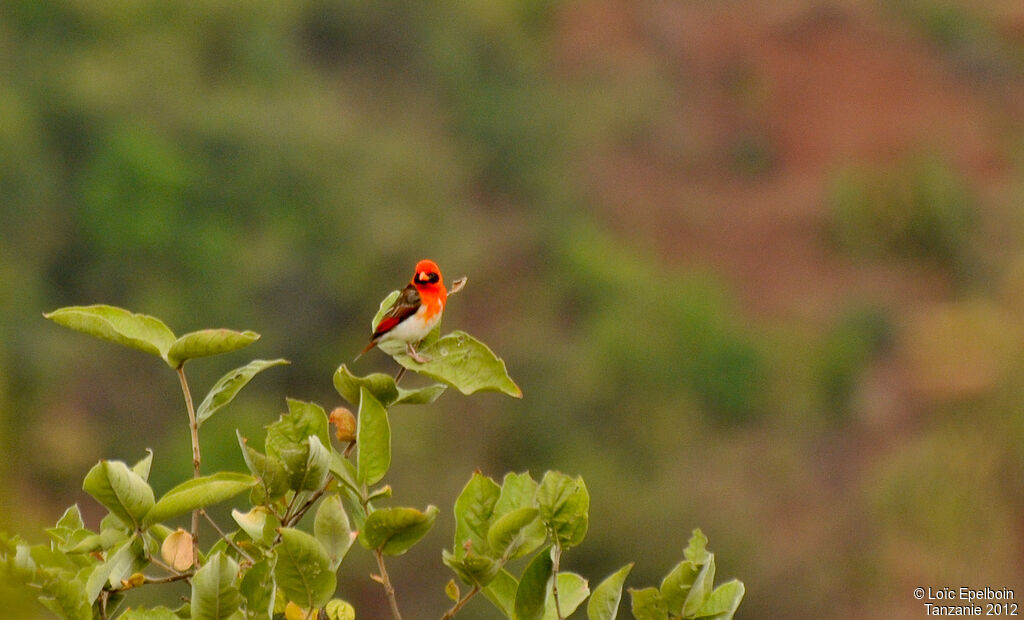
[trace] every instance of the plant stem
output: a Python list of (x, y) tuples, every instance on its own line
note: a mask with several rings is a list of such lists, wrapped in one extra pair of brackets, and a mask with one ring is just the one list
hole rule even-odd
[(148, 560), (152, 563), (162, 568), (173, 575), (179, 575), (184, 574), (165, 563), (155, 556), (149, 554)]
[(164, 577), (153, 577), (145, 576), (141, 584), (137, 585), (132, 585), (127, 587), (123, 585), (121, 587), (106, 589), (102, 591), (105, 597), (110, 595), (108, 594), (121, 592), (138, 587), (142, 584), (163, 584), (189, 579), (194, 576), (194, 572), (191, 571), (183, 573), (175, 574)]
[(312, 494), (309, 499), (304, 502), (304, 504), (297, 509), (294, 515), (284, 521), (283, 526), (290, 527), (297, 523), (302, 517), (312, 506), (327, 490), (330, 486), (333, 480), (332, 476), (328, 476), (326, 483), (319, 489)]
[(560, 608), (557, 582), (558, 578), (560, 556), (562, 549), (560, 545), (556, 543), (554, 548), (552, 560), (553, 560), (552, 573), (552, 595), (558, 620), (564, 620)]
[[(183, 393), (189, 418), (191, 435), (193, 462), (193, 478), (200, 478), (200, 469), (201, 459), (198, 432), (198, 424), (190, 391), (187, 382), (183, 363), (177, 370)], [(193, 551), (193, 564), (198, 567), (199, 563), (199, 553), (198, 536), (200, 512), (197, 508), (192, 514), (191, 531)]]
[(243, 557), (251, 563), (255, 563), (254, 559), (227, 536), (227, 535), (204, 509), (199, 509), (202, 515), (210, 524), (227, 544), (233, 548)]
[(385, 567), (382, 550), (376, 549), (375, 554), (380, 572), (380, 576), (388, 599), (394, 620), (401, 620), (401, 615), (398, 608), (395, 592)]
[(474, 585), (472, 589), (465, 595), (450, 609), (443, 615), (441, 620), (449, 620), (462, 609), (469, 600), (480, 591), (479, 585)]

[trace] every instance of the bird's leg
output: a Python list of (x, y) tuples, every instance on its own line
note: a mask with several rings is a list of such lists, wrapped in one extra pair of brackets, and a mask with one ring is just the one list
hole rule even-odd
[(429, 362), (431, 358), (422, 354), (418, 353), (415, 349), (412, 343), (407, 343), (407, 349), (408, 355), (414, 360), (419, 363), (423, 364)]

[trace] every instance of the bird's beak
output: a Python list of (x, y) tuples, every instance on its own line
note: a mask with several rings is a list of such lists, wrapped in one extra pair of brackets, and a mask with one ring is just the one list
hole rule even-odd
[(426, 281), (428, 278), (428, 273), (426, 272), (420, 272), (416, 278), (420, 281)]

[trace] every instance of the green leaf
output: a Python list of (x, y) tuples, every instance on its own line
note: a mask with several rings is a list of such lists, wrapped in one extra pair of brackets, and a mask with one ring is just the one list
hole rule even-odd
[(684, 551), (684, 557), (695, 565), (700, 566), (707, 562), (710, 555), (706, 548), (708, 540), (700, 528), (695, 528), (692, 532), (691, 538), (689, 539), (687, 548)]
[(587, 580), (578, 574), (570, 572), (560, 572), (557, 577), (559, 604), (556, 611), (552, 590), (549, 589), (545, 602), (544, 620), (558, 620), (557, 610), (561, 610), (561, 618), (567, 618), (572, 615), (579, 606), (590, 594)]
[(330, 474), (331, 453), (321, 442), (315, 434), (307, 438), (308, 448), (307, 460), (304, 468), (292, 477), (293, 487), (296, 491), (315, 491), (324, 486)]
[(264, 506), (256, 506), (249, 511), (244, 513), (234, 508), (231, 513), (232, 517), (242, 530), (253, 540), (270, 546), (276, 534), (276, 529), (280, 524), (277, 518)]
[(553, 568), (550, 547), (544, 547), (533, 559), (524, 571), (516, 592), (514, 607), (514, 613), (516, 620), (542, 620), (545, 612), (545, 603), (549, 588), (549, 583)]
[(201, 402), (196, 411), (197, 422), (201, 424), (217, 411), (231, 402), (244, 386), (248, 384), (255, 375), (268, 368), (289, 363), (286, 359), (276, 359), (274, 360), (255, 360), (245, 365), (228, 372), (217, 381)]
[(287, 463), (286, 453), (297, 451), (303, 454), (302, 462), (305, 460), (305, 449), (299, 448), (310, 435), (317, 435), (323, 445), (330, 445), (328, 417), (322, 407), (313, 403), (290, 398), (286, 400), (289, 412), (267, 427), (266, 449), (268, 454), (274, 456)]
[(446, 390), (448, 386), (440, 383), (435, 383), (421, 388), (413, 389), (409, 389), (398, 387), (398, 397), (393, 404), (429, 404), (434, 402)]
[(389, 469), (391, 460), (391, 447), (390, 426), (386, 410), (366, 387), (361, 387), (359, 409), (357, 420), (357, 480), (360, 484), (371, 485), (375, 484), (383, 478)]
[(382, 405), (387, 406), (398, 399), (399, 392), (393, 377), (383, 373), (375, 373), (362, 377), (355, 376), (345, 364), (341, 364), (334, 374), (333, 381), (335, 387), (340, 395), (354, 405), (360, 405), (360, 388), (366, 388)]
[(149, 608), (140, 607), (127, 609), (124, 613), (119, 616), (117, 620), (181, 620), (181, 618), (170, 609), (162, 606), (161, 607)]
[(528, 544), (532, 542), (527, 536), (527, 528), (537, 522), (538, 508), (524, 507), (509, 512), (493, 520), (487, 534), (487, 541), (492, 555), (504, 558), (512, 558)]
[(72, 532), (84, 528), (84, 522), (77, 504), (74, 504), (65, 510), (61, 517), (56, 524), (56, 529)]
[(62, 579), (56, 578), (46, 582), (42, 587), (44, 594), (39, 597), (41, 603), (60, 617), (70, 620), (92, 620), (92, 602), (87, 597), (84, 584), (78, 579)]
[(633, 615), (636, 620), (668, 620), (669, 616), (665, 602), (662, 598), (658, 588), (650, 587), (642, 589), (630, 589), (629, 592), (631, 596), (631, 610)]
[(353, 543), (353, 539), (348, 516), (344, 509), (342, 501), (338, 494), (332, 493), (323, 498), (319, 506), (314, 521), (314, 535), (323, 546), (331, 562), (331, 569), (335, 571)]
[(220, 329), (207, 329), (191, 332), (177, 338), (172, 344), (167, 352), (166, 358), (169, 364), (177, 368), (190, 359), (227, 353), (240, 349), (256, 341), (261, 335), (251, 331), (240, 332), (222, 328)]
[(110, 512), (101, 519), (100, 528), (101, 549), (109, 549), (121, 542), (128, 539), (134, 533), (134, 527), (113, 513), (114, 512)]
[(350, 489), (357, 492), (359, 491), (359, 486), (356, 480), (356, 475), (355, 466), (349, 461), (333, 450), (331, 454), (330, 470), (337, 480)]
[(383, 406), (388, 407), (398, 404), (429, 404), (435, 401), (446, 389), (448, 385), (440, 384), (433, 384), (421, 388), (409, 389), (398, 387), (393, 377), (384, 373), (374, 373), (361, 377), (354, 375), (346, 365), (342, 364), (336, 371), (333, 379), (334, 385), (339, 394), (354, 405), (358, 405), (360, 396), (360, 388), (367, 388)]
[(559, 472), (548, 471), (544, 476), (537, 490), (537, 499), (541, 518), (561, 547), (568, 548), (580, 544), (585, 536), (588, 528), (589, 494), (582, 477), (572, 478)]
[(663, 580), (659, 589), (669, 611), (675, 615), (682, 615), (683, 606), (694, 582), (700, 571), (700, 567), (689, 560), (684, 560), (675, 566)]
[(328, 620), (356, 620), (355, 610), (351, 604), (346, 601), (338, 599), (333, 599), (323, 608)]
[[(537, 506), (536, 495), (538, 483), (531, 478), (528, 472), (520, 473), (507, 473), (503, 480), (500, 496), (494, 507), (493, 516), (498, 517), (521, 508)], [(510, 559), (522, 557), (535, 550), (545, 542), (547, 534), (544, 524), (540, 519), (526, 526), (522, 533), (522, 540), (517, 549), (510, 555)]]
[(175, 335), (163, 322), (152, 316), (136, 314), (122, 308), (106, 305), (91, 305), (60, 308), (44, 315), (44, 317), (66, 327), (158, 356), (166, 360), (166, 354), (175, 340)]
[(273, 572), (273, 562), (269, 559), (264, 559), (255, 563), (247, 570), (240, 583), (239, 590), (246, 603), (247, 618), (255, 620), (272, 620), (276, 587)]
[(457, 602), (461, 597), (461, 592), (459, 587), (454, 578), (449, 580), (446, 584), (444, 589), (447, 597), (451, 600)]
[(122, 579), (126, 579), (130, 575), (134, 556), (132, 545), (130, 541), (126, 541), (119, 546), (108, 550), (106, 560), (95, 567), (86, 581), (85, 589), (88, 600), (94, 602), (105, 585), (118, 586)]
[(132, 466), (132, 471), (148, 482), (148, 478), (150, 473), (153, 456), (153, 451), (148, 448), (146, 450), (147, 454), (142, 459)]
[(425, 512), (413, 508), (397, 507), (378, 509), (369, 514), (359, 535), (360, 543), (368, 549), (379, 550), (386, 555), (402, 555), (425, 535), (435, 522), (438, 511), (437, 506), (428, 506)]
[(222, 553), (214, 553), (192, 578), (191, 604), (190, 606), (192, 620), (218, 620), (227, 619), (238, 611), (241, 603), (241, 597), (237, 581), (238, 565), (232, 558)]
[(330, 566), (330, 560), (323, 546), (311, 534), (292, 528), (281, 528), (281, 543), (278, 547), (278, 557), (274, 572), (278, 585), (288, 599), (307, 609), (324, 605), (331, 597), (336, 589), (337, 581), (336, 575)]
[(327, 415), (319, 405), (293, 399), (287, 399), (289, 413), (281, 416), (277, 421), (267, 427), (266, 448), (268, 455), (280, 459), (288, 472), (288, 479), (290, 487), (295, 490), (300, 490), (307, 476), (310, 454), (310, 445), (308, 438), (312, 435), (316, 435), (323, 446), (330, 445)]
[(57, 546), (60, 551), (67, 553), (83, 544), (91, 546), (98, 544), (91, 539), (98, 539), (97, 535), (85, 528), (78, 506), (75, 504), (67, 509), (54, 527), (45, 530)]
[(730, 620), (733, 616), (744, 596), (745, 588), (743, 583), (734, 579), (716, 587), (704, 604), (696, 613), (696, 617), (709, 620)]
[(478, 554), (487, 555), (489, 551), (487, 535), (495, 506), (500, 496), (501, 489), (493, 480), (479, 472), (475, 472), (470, 480), (461, 492), (454, 505), (456, 524), (454, 546), (454, 553), (457, 558), (466, 557), (467, 547)]
[[(62, 572), (69, 572), (74, 573), (78, 572), (80, 568), (80, 564), (76, 563), (75, 559), (63, 553), (53, 549), (51, 545), (43, 544), (39, 544), (26, 547), (26, 551), (34, 564), (33, 570), (39, 569), (45, 573), (50, 575)], [(28, 558), (18, 558), (17, 561), (20, 562)], [(18, 553), (22, 552), (19, 545)]]
[(519, 583), (511, 573), (504, 569), (501, 569), (482, 591), (485, 597), (490, 601), (508, 618), (513, 618), (515, 611), (515, 598)]
[(682, 612), (683, 616), (694, 616), (707, 600), (713, 589), (715, 570), (714, 554), (707, 554), (706, 563), (704, 563), (695, 579), (685, 600), (683, 605)]
[(522, 473), (507, 473), (503, 479), (500, 492), (500, 496), (494, 507), (494, 513), (500, 515), (522, 507), (537, 507), (536, 495), (538, 486), (527, 471)]
[(522, 391), (509, 376), (504, 362), (493, 353), (488, 347), (465, 332), (457, 330), (440, 338), (428, 346), (421, 346), (420, 353), (430, 359), (424, 363), (417, 362), (403, 352), (393, 354), (394, 359), (401, 365), (416, 372), (452, 386), (464, 394), (471, 394), (481, 391), (496, 391), (518, 398), (522, 398)]
[(615, 620), (621, 600), (622, 588), (626, 578), (633, 567), (633, 563), (629, 563), (610, 575), (595, 588), (588, 603), (587, 610), (588, 620)]
[(156, 502), (145, 516), (146, 525), (161, 522), (180, 515), (224, 501), (250, 489), (257, 484), (257, 480), (249, 475), (232, 472), (219, 472), (212, 475), (188, 480), (172, 488)]
[(469, 584), (473, 584), (483, 587), (488, 585), (495, 578), (502, 566), (499, 561), (490, 557), (467, 551), (457, 554), (445, 549), (442, 553), (443, 563), (448, 566), (464, 581)]
[(289, 479), (287, 470), (282, 462), (277, 458), (265, 455), (248, 446), (246, 439), (241, 435), (240, 431), (235, 431), (247, 466), (258, 481), (257, 486), (253, 488), (252, 499), (253, 504), (266, 504), (275, 499), (281, 497), (287, 492)]
[(87, 474), (84, 480), (83, 489), (114, 514), (126, 523), (130, 523), (137, 527), (154, 504), (154, 493), (146, 481), (120, 461), (104, 461), (95, 465)]

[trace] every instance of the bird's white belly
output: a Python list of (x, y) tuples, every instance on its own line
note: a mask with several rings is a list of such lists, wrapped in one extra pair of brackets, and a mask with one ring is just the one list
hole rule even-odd
[(411, 316), (394, 327), (381, 338), (381, 342), (391, 340), (415, 344), (424, 338), (437, 324), (441, 317), (441, 313), (435, 314), (432, 318), (428, 319), (424, 318), (427, 309), (426, 306), (421, 306), (416, 313)]

